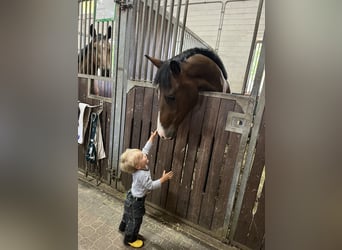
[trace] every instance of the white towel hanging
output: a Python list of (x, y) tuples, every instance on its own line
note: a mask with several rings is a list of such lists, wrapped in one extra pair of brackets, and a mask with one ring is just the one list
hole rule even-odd
[(100, 108), (99, 111), (100, 114), (102, 111), (103, 106), (102, 102), (100, 105), (90, 105), (86, 103), (79, 102), (79, 108), (80, 112), (78, 122), (78, 142), (79, 144), (83, 144), (84, 140), (84, 136), (87, 128), (90, 115), (90, 110), (93, 108)]

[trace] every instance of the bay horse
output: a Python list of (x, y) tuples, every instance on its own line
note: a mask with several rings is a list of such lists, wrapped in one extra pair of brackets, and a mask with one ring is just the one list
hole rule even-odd
[[(107, 34), (105, 35), (99, 33), (97, 34), (96, 30), (91, 23), (89, 32), (92, 38), (90, 42), (82, 49), (78, 55), (78, 62), (80, 73), (109, 77), (110, 73), (111, 65), (111, 43), (109, 39), (112, 37), (112, 27), (108, 26), (107, 30)], [(88, 72), (86, 71), (88, 67)]]
[(157, 130), (162, 139), (173, 139), (177, 132), (179, 126), (186, 116), (193, 108), (197, 103), (200, 91), (209, 91), (230, 93), (230, 88), (227, 79), (227, 72), (219, 56), (212, 50), (201, 48), (191, 48), (165, 61), (144, 55), (149, 60), (158, 68), (153, 83), (158, 86), (159, 111), (158, 112)]

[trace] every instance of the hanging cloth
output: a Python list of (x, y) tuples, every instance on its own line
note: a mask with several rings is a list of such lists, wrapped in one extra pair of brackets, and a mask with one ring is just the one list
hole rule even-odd
[[(78, 129), (78, 142), (79, 144), (83, 144), (84, 140), (84, 138), (87, 128), (89, 120), (91, 110), (94, 108), (98, 108), (102, 106), (103, 105), (96, 105), (92, 106), (86, 103), (79, 103), (79, 110)], [(99, 110), (102, 111), (102, 108)]]
[(96, 129), (97, 127), (98, 116), (94, 111), (92, 114), (91, 112), (90, 133), (89, 142), (88, 144), (86, 156), (86, 160), (92, 163), (96, 163), (97, 159), (97, 152), (95, 144)]
[(106, 157), (104, 148), (103, 144), (101, 128), (99, 120), (99, 116), (96, 112), (92, 112), (91, 116), (90, 127), (90, 134), (89, 139), (86, 156), (86, 160), (92, 163), (97, 163), (95, 162)]

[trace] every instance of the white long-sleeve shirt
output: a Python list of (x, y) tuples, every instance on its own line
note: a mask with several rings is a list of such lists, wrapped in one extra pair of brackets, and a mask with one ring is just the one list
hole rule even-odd
[[(152, 180), (150, 171), (147, 165), (145, 170), (138, 170), (132, 174), (133, 179), (131, 188), (131, 192), (134, 197), (143, 197), (152, 190), (156, 189), (161, 187), (161, 183), (159, 179), (154, 181)], [(141, 151), (147, 156), (152, 146), (152, 144), (149, 140)]]

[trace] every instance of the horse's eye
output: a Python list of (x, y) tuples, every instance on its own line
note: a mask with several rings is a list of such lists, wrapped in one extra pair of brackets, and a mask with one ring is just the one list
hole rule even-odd
[(169, 96), (165, 96), (165, 98), (167, 102), (171, 102), (175, 101), (175, 96), (173, 95), (167, 95)]

